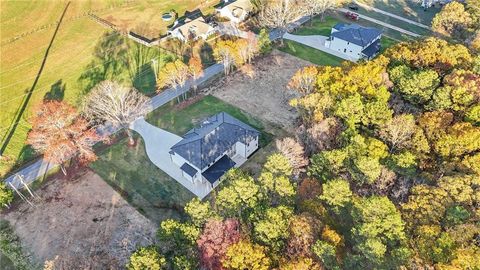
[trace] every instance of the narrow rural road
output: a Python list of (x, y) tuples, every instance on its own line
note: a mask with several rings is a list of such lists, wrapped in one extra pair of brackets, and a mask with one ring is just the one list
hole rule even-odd
[(432, 29), (428, 26), (424, 24), (399, 16), (371, 6), (355, 1), (355, 5), (356, 4), (366, 9), (376, 11), (374, 12), (380, 13), (399, 20), (427, 29), (430, 30)]
[[(383, 26), (411, 36), (416, 37), (421, 37), (421, 35), (417, 34), (412, 32), (393, 25), (386, 23), (381, 21), (362, 14), (359, 14), (359, 18), (363, 18), (364, 19), (375, 23)], [(337, 10), (344, 13), (347, 12), (351, 12), (350, 10), (343, 8), (338, 8)]]
[[(5, 182), (10, 182), (17, 188), (21, 188), (21, 184), (19, 180), (16, 176), (16, 174), (21, 175), (24, 179), (25, 183), (30, 183), (39, 178), (45, 176), (49, 171), (58, 167), (58, 164), (49, 163), (42, 158), (23, 168), (14, 174), (6, 178)], [(171, 88), (167, 89), (155, 96), (151, 98), (151, 104), (149, 104), (149, 111), (152, 111), (167, 103), (172, 100), (188, 91), (191, 87), (193, 81), (189, 81), (182, 87), (177, 89)], [(215, 64), (204, 69), (203, 76), (198, 79), (196, 83), (199, 85), (214, 77), (214, 76), (223, 72), (223, 64)], [(120, 129), (114, 128), (110, 125), (106, 124), (98, 129), (98, 133), (105, 137), (115, 133)]]
[[(13, 184), (16, 188), (21, 188), (21, 184), (16, 174), (22, 176), (25, 183), (28, 184), (45, 175), (50, 171), (58, 167), (58, 165), (47, 162), (42, 158), (41, 158), (27, 166), (24, 167), (8, 177), (4, 179), (5, 182)], [(155, 96), (151, 98), (151, 103), (149, 107), (152, 111), (181, 95), (190, 89), (192, 82), (188, 81), (184, 87), (176, 89), (171, 88), (167, 89)], [(223, 64), (215, 64), (205, 69), (204, 68), (203, 76), (198, 79), (196, 83), (199, 85), (207, 81), (217, 75), (223, 72)], [(101, 135), (106, 135), (113, 134), (119, 130), (108, 125), (100, 127), (98, 131)], [(310, 17), (305, 16), (300, 18), (295, 22), (290, 25), (289, 29), (295, 28), (308, 21)], [(269, 34), (271, 41), (275, 40), (281, 37), (282, 32), (276, 29), (272, 29)]]

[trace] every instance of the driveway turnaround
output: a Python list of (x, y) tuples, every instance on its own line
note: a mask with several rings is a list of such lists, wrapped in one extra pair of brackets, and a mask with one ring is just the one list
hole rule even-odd
[(337, 51), (331, 49), (324, 46), (325, 42), (328, 37), (320, 35), (309, 35), (305, 36), (301, 35), (293, 35), (291, 34), (287, 33), (284, 35), (284, 39), (286, 39), (294, 41), (305, 45), (313, 48), (327, 53), (349, 61), (356, 62), (357, 60), (347, 55)]
[(131, 123), (130, 127), (141, 135), (144, 141), (147, 155), (152, 162), (155, 165), (189, 190), (200, 199), (203, 199), (211, 190), (209, 183), (195, 183), (195, 184), (183, 177), (182, 172), (178, 166), (172, 162), (169, 152), (172, 146), (183, 139), (179, 136), (159, 128), (150, 124), (142, 117)]

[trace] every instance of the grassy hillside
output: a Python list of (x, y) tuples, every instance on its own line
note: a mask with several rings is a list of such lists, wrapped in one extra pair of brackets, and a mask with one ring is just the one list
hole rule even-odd
[[(55, 22), (59, 20), (66, 6), (66, 2), (56, 1), (36, 1), (31, 4), (26, 2), (18, 1), (1, 1), (0, 26), (1, 30), (0, 69), (0, 147), (6, 146), (0, 164), (0, 177), (4, 175), (14, 166), (33, 159), (36, 154), (24, 144), (30, 127), (29, 120), (35, 107), (46, 97), (60, 99), (75, 105), (79, 104), (87, 89), (85, 81), (79, 78), (92, 67), (96, 45), (107, 34), (107, 29), (90, 19), (87, 15), (87, 11), (102, 12), (124, 8), (125, 2), (117, 0), (111, 1), (82, 1), (72, 2), (68, 8), (54, 40), (52, 39), (56, 26)], [(50, 43), (51, 47), (45, 61), (43, 70), (34, 88), (28, 103), (24, 100), (31, 89), (39, 71)], [(21, 116), (11, 138), (6, 140), (18, 115)], [(150, 71), (148, 80), (151, 81), (153, 76)], [(23, 104), (27, 104), (25, 111), (21, 110)], [(130, 2), (125, 5), (135, 5), (137, 2)], [(144, 84), (140, 78), (140, 85)], [(149, 91), (153, 90), (150, 85)]]

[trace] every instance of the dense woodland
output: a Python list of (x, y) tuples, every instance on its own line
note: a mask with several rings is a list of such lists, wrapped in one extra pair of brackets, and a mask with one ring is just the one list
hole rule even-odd
[(480, 103), (480, 73), (479, 56), (474, 56), (464, 45), (453, 45), (439, 39), (430, 39), (409, 43), (400, 43), (372, 61), (335, 67), (306, 67), (295, 74), (288, 86), (302, 94), (289, 102), (301, 112), (301, 122), (295, 137), (276, 141), (279, 152), (269, 157), (260, 175), (254, 176), (240, 170), (230, 171), (220, 187), (207, 201), (192, 200), (185, 208), (188, 218), (184, 221), (167, 220), (161, 223), (158, 233), (159, 243), (155, 246), (142, 248), (133, 254), (129, 265), (130, 269), (159, 269), (163, 267), (171, 269), (395, 269), (403, 268), (414, 269), (480, 269)]

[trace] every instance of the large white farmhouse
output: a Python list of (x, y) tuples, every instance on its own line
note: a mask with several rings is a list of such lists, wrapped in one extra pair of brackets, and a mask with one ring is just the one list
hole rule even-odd
[(185, 42), (192, 40), (202, 39), (206, 40), (208, 36), (214, 33), (217, 29), (212, 25), (206, 22), (203, 16), (200, 11), (195, 11), (175, 21), (173, 26), (168, 30), (168, 34), (169, 34), (173, 37)]
[(228, 18), (232, 22), (238, 24), (246, 19), (253, 8), (251, 0), (224, 0), (215, 10), (223, 17)]
[(358, 60), (364, 58), (371, 59), (377, 55), (381, 47), (380, 41), (382, 32), (376, 28), (364, 27), (357, 24), (351, 24), (337, 23), (331, 30), (331, 35), (325, 42), (325, 47), (326, 47), (344, 54), (351, 58)]
[(219, 180), (224, 173), (233, 167), (237, 167), (244, 163), (247, 159), (258, 147), (259, 132), (255, 129), (224, 112), (222, 112), (206, 119), (200, 126), (189, 131), (184, 135), (182, 140), (171, 147), (170, 156), (173, 163), (180, 167), (183, 177), (194, 183), (210, 183), (212, 188), (219, 184)]

